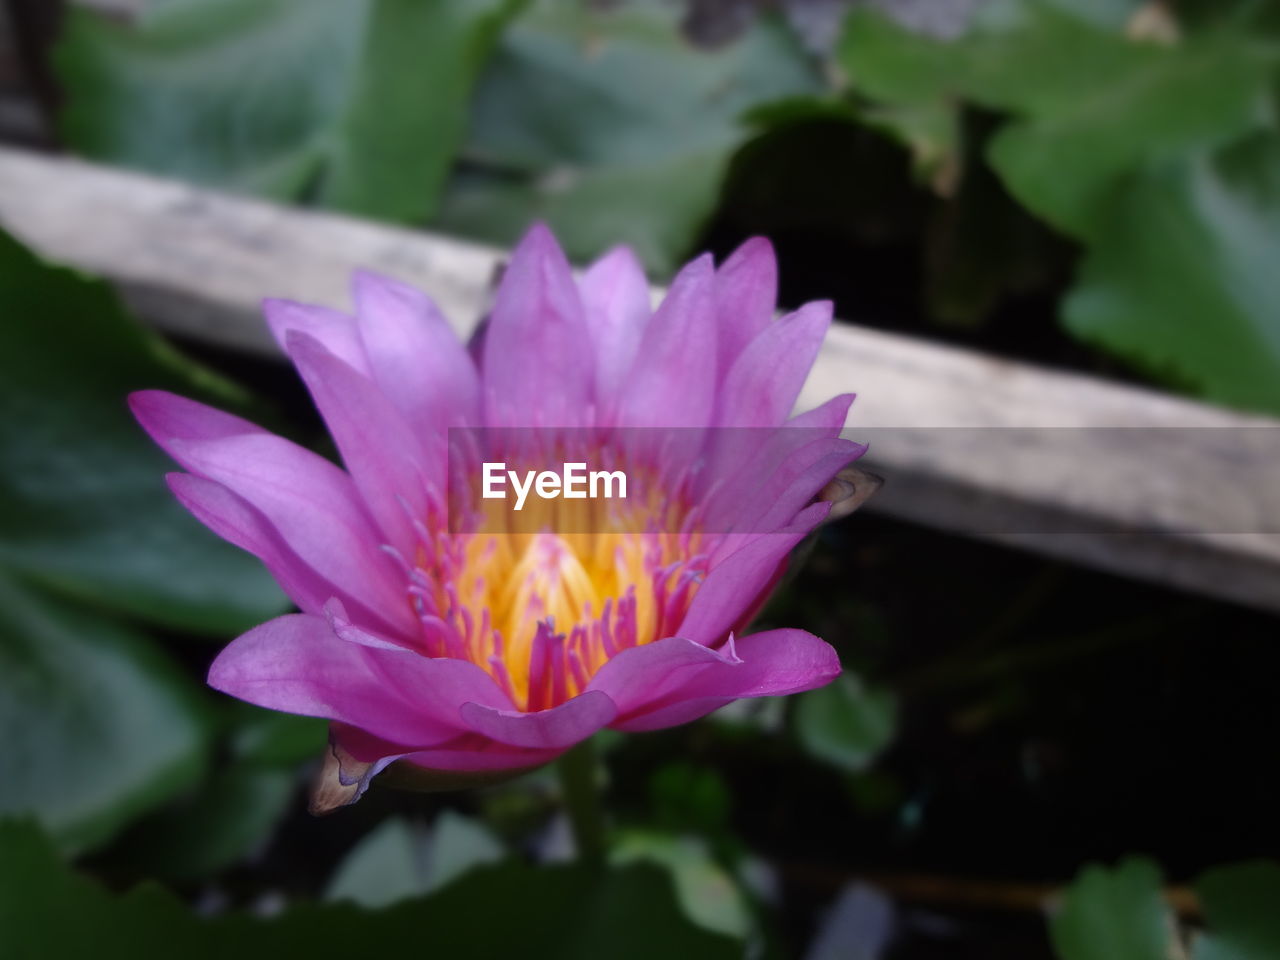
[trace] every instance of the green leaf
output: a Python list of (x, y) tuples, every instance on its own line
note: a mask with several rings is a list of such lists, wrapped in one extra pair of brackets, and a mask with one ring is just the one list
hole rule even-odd
[(716, 51), (695, 50), (680, 34), (678, 9), (652, 3), (591, 10), (585, 6), (542, 1), (510, 26), (479, 83), (465, 153), (473, 168), (452, 183), (440, 216), (442, 227), (504, 243), (512, 242), (534, 216), (548, 220), (574, 259), (586, 259), (619, 241), (634, 245), (654, 272), (669, 272), (684, 254), (716, 202), (715, 188), (730, 155), (746, 135), (739, 116), (761, 102), (820, 90), (821, 80), (794, 38), (776, 20), (765, 18), (736, 43)]
[(469, 91), (502, 24), (520, 4), (517, 0), (320, 0), (190, 0), (159, 6), (131, 25), (73, 6), (55, 61), (68, 99), (60, 121), (66, 142), (91, 158), (289, 201), (311, 193), (328, 206), (398, 221), (419, 221), (431, 213), (464, 130)]
[(480, 868), (434, 895), (373, 913), (348, 905), (298, 905), (268, 919), (239, 914), (200, 918), (162, 889), (148, 885), (118, 897), (62, 866), (48, 845), (29, 825), (0, 824), (0, 929), (4, 930), (6, 956), (21, 960), (61, 956), (129, 960), (141, 956), (173, 956), (201, 960), (232, 956), (242, 960), (288, 957), (401, 955), (407, 944), (422, 944), (434, 955), (460, 960), (510, 956), (555, 957), (565, 960), (645, 960), (657, 956), (731, 960), (741, 955), (741, 943), (694, 927), (681, 916), (668, 879), (659, 869), (643, 866), (604, 871), (582, 866), (535, 868), (516, 863)]
[(232, 752), (236, 761), (265, 767), (294, 768), (299, 764), (321, 757), (328, 743), (328, 721), (320, 718), (304, 717), (263, 709), (243, 702), (228, 700), (225, 705), (233, 714), (234, 728), (231, 735)]
[(840, 47), (839, 58), (859, 92), (890, 104), (932, 105), (959, 97), (989, 108), (1007, 111), (1016, 117), (991, 142), (990, 157), (1011, 192), (1036, 213), (1074, 236), (1092, 236), (1118, 178), (1146, 161), (1221, 142), (1257, 127), (1262, 122), (1264, 99), (1276, 51), (1253, 42), (1245, 31), (1222, 30), (1191, 38), (1173, 47), (1129, 40), (1120, 30), (1085, 19), (1081, 13), (1037, 0), (1003, 0), (988, 7), (975, 29), (956, 42), (937, 41), (908, 31), (866, 8), (850, 16)]
[(811, 755), (848, 772), (859, 772), (866, 769), (893, 738), (896, 726), (897, 702), (891, 691), (867, 687), (852, 673), (844, 672), (834, 683), (799, 696), (795, 716), (796, 732), (802, 745)]
[(1138, 858), (1129, 858), (1112, 870), (1095, 864), (1082, 870), (1068, 890), (1063, 904), (1051, 921), (1052, 942), (1060, 960), (1168, 960), (1174, 931), (1172, 918), (1161, 894), (1161, 872), (1152, 862)]
[(652, 822), (673, 832), (692, 831), (708, 835), (720, 834), (726, 830), (731, 814), (732, 802), (729, 789), (721, 775), (715, 769), (685, 761), (676, 761), (662, 766), (651, 777), (648, 790)]
[[(839, 55), (859, 92), (890, 105), (939, 103), (955, 97), (1012, 115), (991, 141), (986, 155), (1009, 191), (1026, 207), (1089, 248), (1076, 288), (1062, 307), (1069, 331), (1159, 376), (1192, 386), (1214, 400), (1274, 412), (1280, 409), (1280, 326), (1273, 311), (1277, 229), (1276, 135), (1265, 125), (1278, 49), (1246, 16), (1225, 17), (1168, 45), (1132, 40), (1116, 25), (1119, 5), (1097, 4), (1092, 19), (1069, 5), (1038, 0), (1002, 0), (988, 4), (974, 29), (956, 42), (944, 43), (909, 33), (867, 10), (850, 17)], [(984, 219), (951, 244), (968, 250)]]
[[(1096, 238), (1109, 212), (1117, 179), (1143, 163), (1230, 140), (1258, 126), (1271, 62), (1255, 53), (1237, 36), (1224, 34), (1171, 49), (1135, 44), (1113, 76), (1090, 77), (1080, 73), (1083, 90), (1075, 97), (1037, 113), (1030, 120), (1009, 126), (992, 141), (989, 157), (1010, 191), (1033, 211), (1061, 229), (1077, 237)], [(1080, 69), (1090, 69), (1086, 55)]]
[(383, 907), (442, 888), (477, 867), (500, 862), (505, 857), (502, 845), (481, 822), (446, 809), (438, 817), (429, 834), (400, 818), (389, 818), (367, 834), (346, 856), (331, 879), (325, 895), (329, 901), (349, 901), (368, 908)]
[(463, 816), (446, 809), (437, 818), (433, 826), (429, 843), (428, 860), (431, 889), (438, 889), (447, 885), (476, 867), (500, 862), (505, 854), (502, 844), (482, 821)]
[(568, 168), (536, 180), (470, 171), (459, 174), (451, 184), (436, 225), (443, 229), (507, 245), (514, 243), (533, 220), (544, 220), (551, 226), (572, 260), (584, 263), (618, 242), (629, 244), (653, 275), (668, 275), (674, 270), (710, 213), (726, 163), (725, 155), (714, 153), (683, 156), (641, 167)]
[(1057, 274), (1066, 270), (1060, 263), (1067, 259), (1066, 244), (1010, 197), (994, 172), (976, 156), (980, 145), (968, 142), (964, 159), (952, 167), (960, 173), (938, 214), (931, 219), (925, 242), (925, 297), (931, 316), (940, 323), (955, 326), (974, 326), (988, 319), (997, 305), (1007, 297), (1052, 286)]
[(483, 823), (445, 809), (428, 833), (399, 818), (387, 819), (369, 832), (349, 853), (335, 871), (325, 895), (326, 900), (347, 900), (368, 908), (380, 908), (439, 889), (481, 865), (498, 863), (504, 856), (502, 845)]
[(297, 793), (297, 776), (291, 771), (239, 765), (220, 772), (202, 783), (192, 795), (140, 822), (124, 836), (117, 848), (134, 874), (153, 876), (176, 882), (200, 880), (241, 862), (262, 848), (283, 818)]
[(1268, 960), (1280, 956), (1280, 914), (1276, 908), (1280, 901), (1280, 865), (1272, 861), (1257, 861), (1212, 869), (1197, 881), (1196, 888), (1211, 931), (1196, 941), (1192, 954), (1193, 960)]
[(326, 206), (389, 220), (420, 222), (433, 214), (455, 154), (464, 137), (471, 88), (505, 23), (524, 0), (376, 0), (371, 6), (362, 58), (342, 120), (332, 136), (331, 166), (322, 183), (319, 200)]
[(943, 194), (953, 176), (952, 169), (959, 146), (960, 111), (953, 104), (940, 101), (871, 107), (864, 112), (865, 125), (884, 132), (908, 148), (911, 154), (916, 175), (919, 180), (934, 183)]
[(652, 863), (663, 867), (670, 872), (679, 901), (689, 918), (704, 928), (739, 938), (746, 938), (751, 930), (752, 920), (745, 896), (730, 874), (712, 858), (704, 842), (692, 837), (679, 837), (647, 831), (632, 831), (619, 835), (610, 854), (611, 864)]
[(79, 7), (71, 7), (55, 61), (67, 98), (59, 125), (67, 143), (91, 158), (203, 183), (290, 200), (316, 177), (329, 147), (324, 140), (343, 109), (359, 59), (359, 41), (369, 9), (364, 1), (317, 0), (301, 5), (283, 0), (193, 1), (162, 6), (129, 25)]
[(1217, 155), (1196, 155), (1149, 170), (1115, 195), (1107, 226), (1081, 266), (1077, 286), (1064, 304), (1064, 319), (1071, 332), (1126, 357), (1147, 370), (1190, 383), (1213, 400), (1280, 413), (1280, 317), (1274, 308), (1280, 300), (1280, 277), (1274, 266), (1280, 259), (1280, 134), (1261, 135)]
[(155, 339), (130, 322), (106, 285), (41, 263), (7, 236), (0, 232), (0, 400), (0, 564), (59, 589), (112, 608), (186, 630), (225, 637), (283, 610), (285, 600), (257, 560), (215, 537), (187, 514), (167, 491), (162, 477), (176, 467), (147, 438), (127, 411), (126, 394), (139, 388), (165, 388), (189, 395), (201, 395), (208, 382), (175, 363)]
[(267, 847), (274, 832), (299, 798), (299, 766), (320, 757), (327, 744), (328, 724), (325, 720), (279, 713), (225, 698), (215, 704), (221, 737), (217, 752), (224, 762), (174, 802), (139, 821), (103, 855), (127, 876), (151, 876), (174, 882), (189, 882), (206, 878), (258, 855)]
[(1119, 30), (1125, 27), (1133, 16), (1148, 0), (1045, 0), (1051, 5), (1071, 13), (1076, 17), (1087, 20), (1101, 26)]
[(381, 908), (429, 892), (430, 888), (427, 873), (425, 836), (423, 831), (402, 819), (393, 817), (384, 821), (368, 833), (349, 851), (332, 876), (325, 892), (325, 900), (337, 902), (346, 901), (371, 909)]
[(27, 814), (38, 818), (66, 850), (81, 851), (102, 843), (125, 823), (196, 781), (204, 764), (205, 735), (201, 715), (189, 682), (142, 637), (110, 622), (44, 596), (23, 585), (0, 576), (0, 729), (6, 731), (4, 749), (0, 751), (0, 815)]

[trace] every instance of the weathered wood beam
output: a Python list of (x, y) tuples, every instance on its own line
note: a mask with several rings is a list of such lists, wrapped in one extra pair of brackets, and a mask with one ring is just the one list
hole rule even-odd
[[(900, 517), (1255, 606), (1280, 610), (1280, 423), (1164, 395), (845, 324), (833, 328), (804, 392), (802, 407), (847, 390), (859, 393), (849, 425), (851, 436), (873, 441), (870, 459), (889, 480), (872, 507)], [(482, 315), (502, 251), (440, 235), (387, 227), (327, 213), (292, 209), (72, 160), (0, 149), (0, 223), (49, 258), (113, 279), (140, 314), (167, 331), (251, 351), (275, 351), (258, 317), (258, 302), (267, 294), (344, 307), (349, 272), (360, 265), (402, 278), (430, 292), (464, 335)]]

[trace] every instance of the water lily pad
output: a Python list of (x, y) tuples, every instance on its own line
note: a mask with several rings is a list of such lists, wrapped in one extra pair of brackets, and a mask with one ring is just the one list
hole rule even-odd
[(37, 818), (65, 850), (81, 851), (99, 845), (130, 820), (197, 781), (204, 764), (206, 732), (196, 693), (190, 682), (143, 637), (112, 622), (51, 598), (24, 584), (0, 576), (0, 728), (6, 732), (0, 755), (0, 816), (25, 814)]
[(68, 96), (59, 126), (69, 144), (93, 158), (220, 187), (249, 191), (285, 201), (310, 197), (327, 206), (391, 220), (417, 222), (430, 214), (464, 130), (468, 93), (502, 23), (520, 5), (516, 0), (327, 0), (186, 0), (150, 8), (138, 21), (123, 23), (74, 6), (55, 62)]
[[(0, 393), (0, 565), (63, 591), (113, 609), (186, 630), (226, 637), (285, 609), (285, 599), (258, 561), (210, 534), (178, 505), (164, 484), (164, 473), (176, 468), (141, 431), (125, 406), (130, 390), (159, 387), (208, 398), (211, 378), (175, 360), (160, 341), (129, 320), (107, 285), (42, 263), (5, 234), (0, 235)], [(224, 390), (216, 400), (225, 403), (229, 398)]]

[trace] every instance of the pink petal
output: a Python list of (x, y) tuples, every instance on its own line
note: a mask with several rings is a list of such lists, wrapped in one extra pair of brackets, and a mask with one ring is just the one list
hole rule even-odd
[(386, 541), (405, 557), (412, 557), (417, 543), (411, 520), (427, 517), (429, 483), (444, 476), (444, 464), (432, 462), (398, 410), (368, 377), (364, 376), (326, 350), (317, 340), (305, 334), (291, 331), (288, 336), (289, 351), (339, 449), (350, 474)]
[(674, 280), (664, 300), (646, 327), (639, 352), (628, 376), (619, 402), (618, 423), (625, 427), (706, 427), (711, 421), (715, 384), (714, 372), (711, 365), (715, 356), (716, 342), (714, 287), (715, 277), (710, 256), (704, 255), (684, 267)]
[(335, 741), (354, 759), (362, 763), (376, 763), (388, 760), (392, 761), (412, 752), (412, 748), (383, 739), (359, 728), (335, 721), (331, 723), (329, 728), (330, 738)]
[(856, 397), (856, 394), (848, 393), (835, 396), (817, 407), (793, 417), (783, 426), (787, 428), (806, 429), (816, 429), (833, 435), (842, 430), (847, 420), (849, 410)]
[(415, 752), (403, 757), (405, 761), (429, 770), (463, 771), (514, 770), (544, 765), (554, 759), (563, 750), (531, 749), (514, 747), (472, 734), (453, 742), (427, 750)]
[(290, 332), (306, 334), (322, 344), (329, 352), (360, 373), (371, 377), (370, 365), (354, 318), (337, 310), (280, 299), (268, 299), (263, 301), (264, 316), (272, 333), (283, 352), (289, 353), (288, 341)]
[[(387, 557), (375, 558), (370, 551), (380, 540), (348, 476), (328, 460), (239, 418), (201, 403), (154, 389), (130, 395), (130, 404), (135, 416), (154, 441), (187, 470), (223, 484), (264, 514), (292, 547), (311, 561), (340, 560), (325, 553), (357, 551), (359, 562), (380, 571), (390, 569)], [(335, 533), (317, 528), (336, 523), (347, 539), (341, 544), (333, 544), (325, 535)], [(378, 591), (378, 586), (364, 584), (367, 572), (355, 582)], [(306, 550), (308, 541), (320, 536), (321, 542)], [(347, 579), (339, 576), (334, 582), (343, 583)]]
[(808, 304), (768, 326), (743, 349), (724, 378), (718, 401), (718, 424), (724, 427), (770, 427), (780, 425), (787, 420), (812, 367), (832, 318), (832, 304), (827, 300)]
[(685, 638), (671, 638), (624, 650), (602, 667), (589, 687), (606, 693), (619, 704), (619, 717), (611, 725), (615, 729), (630, 731), (652, 730), (689, 722), (739, 698), (793, 694), (820, 686), (833, 680), (840, 672), (838, 656), (830, 645), (803, 630), (781, 629), (741, 637), (724, 650), (712, 650)]
[(485, 336), (483, 372), (487, 423), (492, 426), (584, 426), (593, 388), (592, 355), (582, 304), (568, 262), (546, 225), (535, 224), (516, 248), (498, 289)]
[(604, 693), (615, 703), (620, 718), (630, 717), (647, 704), (664, 702), (676, 694), (687, 681), (689, 674), (711, 665), (733, 659), (732, 655), (682, 637), (669, 637), (621, 651), (602, 666), (591, 679), (586, 690)]
[(741, 505), (736, 531), (746, 533), (771, 531), (787, 525), (806, 507), (838, 472), (865, 452), (866, 446), (838, 437), (814, 441), (786, 460), (749, 495)]
[(305, 563), (288, 547), (270, 522), (254, 507), (219, 483), (189, 474), (169, 473), (165, 478), (176, 498), (202, 523), (220, 537), (256, 556), (261, 560), (285, 593), (299, 608), (308, 613), (318, 613), (337, 590)]
[(597, 423), (608, 424), (612, 422), (618, 399), (619, 390), (634, 360), (650, 315), (649, 289), (642, 267), (632, 251), (625, 247), (618, 247), (601, 257), (584, 272), (579, 283), (588, 329), (595, 353), (594, 395), (597, 409)]
[(353, 290), (359, 321), (359, 331), (374, 379), (419, 434), (439, 432), (441, 441), (448, 427), (478, 420), (479, 381), (474, 365), (454, 331), (429, 297), (408, 285), (363, 270), (355, 275)]
[(210, 667), (209, 685), (259, 706), (302, 715), (322, 717), (357, 727), (379, 738), (416, 749), (452, 740), (467, 731), (459, 710), (464, 703), (475, 702), (500, 710), (513, 708), (509, 700), (485, 672), (470, 662), (451, 659), (430, 659), (409, 651), (378, 649), (340, 639), (322, 617), (300, 614), (276, 618), (242, 635), (225, 648)]
[(496, 710), (477, 703), (463, 704), (461, 711), (463, 719), (474, 732), (499, 742), (518, 747), (551, 750), (563, 750), (593, 734), (613, 720), (618, 709), (608, 696), (598, 691), (587, 691), (551, 709), (529, 713), (512, 710)]
[(379, 545), (384, 540), (368, 516), (350, 477), (330, 462), (282, 438), (263, 433), (208, 440), (173, 439), (162, 445), (188, 470), (224, 485), (262, 513), (297, 557), (334, 588), (335, 595), (359, 598), (366, 610), (381, 611), (377, 621), (386, 630), (416, 630), (403, 575)]
[(167, 442), (173, 438), (213, 440), (242, 435), (266, 435), (266, 431), (251, 422), (198, 402), (161, 390), (144, 390), (131, 393), (128, 400), (133, 415), (156, 443), (167, 450)]
[(742, 350), (768, 326), (776, 308), (777, 280), (777, 264), (772, 245), (764, 237), (754, 237), (743, 243), (717, 271), (716, 288), (718, 339), (718, 380), (722, 382)]
[[(530, 750), (508, 746), (470, 733), (426, 750), (414, 750), (380, 739), (356, 728), (336, 723), (330, 726), (330, 736), (358, 765), (373, 764), (362, 774), (358, 767), (350, 771), (348, 783), (360, 781), (363, 789), (379, 773), (393, 762), (402, 760), (407, 764), (424, 769), (428, 775), (415, 782), (413, 778), (395, 776), (393, 785), (413, 790), (454, 790), (485, 786), (503, 780), (505, 770), (513, 774), (551, 762), (560, 751)], [(443, 772), (448, 776), (429, 776)]]
[[(770, 475), (797, 452), (817, 440), (835, 437), (842, 429), (854, 395), (846, 394), (834, 398), (814, 409), (793, 417), (779, 428), (765, 431), (750, 427), (717, 429), (713, 432), (711, 449), (707, 453), (708, 464), (701, 477), (698, 493), (705, 501), (712, 501), (717, 514), (732, 513), (762, 478)], [(725, 524), (713, 522), (712, 530), (728, 528)]]
[(325, 603), (321, 611), (335, 635), (342, 640), (378, 649), (395, 650), (420, 650), (412, 636), (396, 635), (394, 640), (385, 635), (355, 624), (345, 605), (340, 597), (334, 596)]
[(773, 585), (791, 550), (829, 512), (830, 504), (815, 504), (798, 514), (792, 524), (776, 532), (744, 535), (740, 546), (712, 568), (699, 588), (676, 634), (710, 646), (718, 644), (760, 601), (763, 593)]

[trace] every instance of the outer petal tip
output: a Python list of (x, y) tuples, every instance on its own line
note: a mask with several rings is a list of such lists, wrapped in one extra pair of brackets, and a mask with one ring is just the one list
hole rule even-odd
[(426, 300), (426, 295), (409, 284), (366, 268), (357, 268), (351, 275), (351, 292), (358, 311), (363, 308), (376, 308), (381, 298), (393, 298), (403, 300)]
[(809, 301), (800, 308), (796, 313), (798, 314), (807, 311), (819, 316), (824, 316), (828, 321), (832, 319), (834, 315), (834, 301), (827, 299), (819, 300)]
[(508, 268), (508, 272), (519, 267), (522, 262), (529, 260), (536, 262), (549, 263), (568, 270), (569, 266), (566, 254), (554, 234), (545, 222), (535, 221), (528, 229), (512, 251)]
[(517, 249), (528, 244), (547, 244), (559, 250), (559, 244), (553, 232), (547, 223), (541, 220), (535, 220), (530, 225), (517, 245)]
[(690, 722), (738, 698), (789, 695), (827, 684), (841, 672), (836, 650), (819, 638), (802, 630), (782, 629), (735, 638), (715, 650), (676, 636), (626, 651), (604, 666), (593, 681), (593, 686), (608, 692), (619, 705), (619, 718), (612, 724), (616, 729), (636, 731), (651, 730)]
[(170, 491), (180, 498), (185, 490), (187, 482), (192, 475), (179, 471), (172, 471), (164, 474), (164, 479)]
[(762, 235), (754, 235), (742, 242), (725, 260), (723, 266), (727, 267), (731, 265), (753, 266), (757, 268), (764, 266), (772, 270), (776, 268), (776, 252), (773, 244), (768, 238)]
[(618, 245), (611, 248), (601, 255), (587, 268), (588, 272), (593, 271), (607, 271), (625, 270), (643, 275), (643, 266), (633, 248), (627, 245)]
[(153, 389), (145, 389), (131, 392), (127, 396), (128, 406), (135, 417), (140, 419), (153, 408), (160, 398), (169, 395), (164, 391)]
[(150, 389), (135, 391), (128, 395), (127, 401), (130, 411), (137, 422), (156, 443), (162, 444), (170, 438), (171, 430), (166, 427), (165, 409), (179, 398), (174, 395), (162, 390)]
[(808, 631), (791, 628), (784, 628), (753, 635), (755, 642), (747, 643), (753, 638), (744, 638), (741, 642), (749, 648), (744, 653), (744, 662), (762, 660), (769, 664), (769, 675), (763, 682), (771, 688), (770, 695), (782, 695), (801, 692), (825, 685), (833, 681), (842, 671), (838, 653), (830, 644)]
[(261, 310), (269, 328), (278, 342), (283, 346), (286, 334), (291, 325), (290, 321), (301, 313), (306, 308), (303, 304), (283, 298), (274, 298), (264, 298), (261, 302)]
[(217, 656), (210, 665), (206, 678), (208, 685), (221, 692), (235, 696), (239, 680), (243, 677), (244, 673), (240, 659), (234, 654), (228, 655), (229, 647), (225, 647)]
[(329, 359), (340, 360), (327, 346), (311, 333), (294, 328), (283, 330), (283, 342), (286, 351), (305, 378), (306, 374), (304, 368), (311, 369)]
[(715, 272), (714, 259), (712, 253), (703, 253), (687, 264), (680, 272), (682, 274), (687, 272), (691, 278), (702, 279), (709, 279)]

